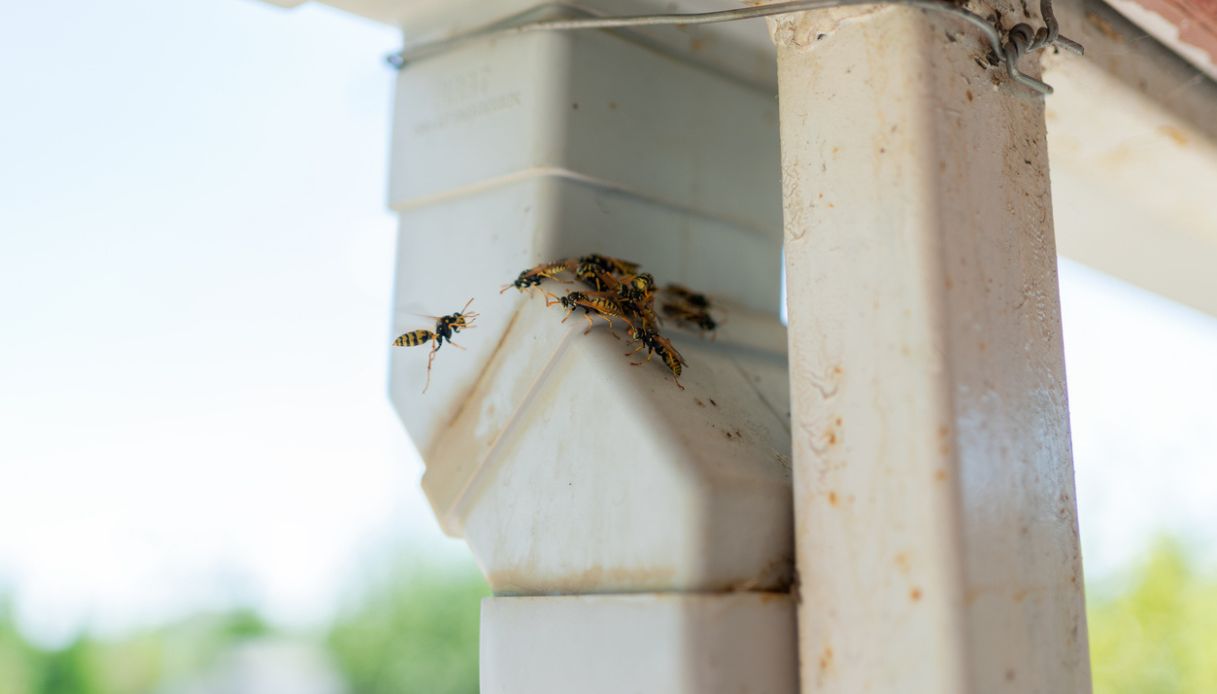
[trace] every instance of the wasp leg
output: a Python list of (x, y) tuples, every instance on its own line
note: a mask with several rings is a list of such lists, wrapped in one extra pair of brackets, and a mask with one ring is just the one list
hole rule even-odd
[(685, 387), (679, 383), (678, 378), (677, 380), (674, 376), (673, 379), (674, 382), (681, 391), (685, 390)]
[(466, 348), (450, 340), (448, 340), (448, 344), (449, 344), (456, 348), (463, 350), (467, 349)]
[(426, 371), (426, 379), (424, 388), (422, 392), (425, 394), (429, 387), (432, 366), (434, 357), (439, 347), (438, 341), (432, 348), (429, 354)]
[(583, 333), (585, 335), (589, 334), (593, 327), (594, 327), (594, 323), (590, 313), (585, 313), (585, 316), (584, 316), (588, 323), (588, 326)]
[(640, 366), (647, 362), (651, 361), (652, 355), (653, 357), (653, 352), (649, 352), (645, 360), (638, 362), (630, 362), (631, 365), (636, 366)]
[[(624, 316), (619, 317), (627, 324), (628, 328), (626, 332), (628, 336), (629, 335), (636, 332), (636, 329), (632, 321)], [(612, 332), (613, 336), (617, 338), (616, 332)]]
[(624, 354), (624, 356), (632, 356), (646, 347), (646, 345), (640, 343), (638, 347), (632, 351)]

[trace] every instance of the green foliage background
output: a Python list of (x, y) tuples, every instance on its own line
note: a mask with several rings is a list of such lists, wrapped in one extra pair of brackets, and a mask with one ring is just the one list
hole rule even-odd
[(354, 694), (397, 694), (414, 691), (461, 694), (478, 692), (478, 640), (481, 599), (490, 593), (480, 575), (473, 570), (429, 572), (409, 568), (407, 564), (390, 573), (388, 577), (375, 583), (357, 603), (341, 615), (329, 632), (327, 643)]
[(270, 630), (255, 612), (248, 610), (235, 610), (221, 614), (203, 614), (119, 639), (102, 639), (84, 633), (59, 649), (44, 649), (29, 643), (17, 629), (7, 602), (0, 604), (0, 692), (8, 694), (146, 694), (164, 683), (185, 679), (202, 672), (237, 643), (269, 634)]
[(245, 641), (268, 637), (310, 640), (325, 649), (346, 680), (349, 694), (376, 694), (422, 692), (429, 694), (475, 694), (478, 690), (478, 634), (480, 602), (490, 591), (473, 566), (430, 568), (402, 563), (360, 589), (322, 634), (293, 634), (272, 630), (251, 610), (234, 610), (225, 614), (201, 615), (120, 638), (102, 639), (85, 633), (61, 648), (47, 649), (32, 644), (19, 632), (7, 602), (0, 596), (0, 694), (150, 694), (170, 683), (186, 681), (215, 667), (225, 653)]
[[(225, 614), (201, 615), (121, 638), (101, 639), (85, 633), (65, 646), (49, 650), (32, 644), (18, 631), (7, 603), (0, 598), (0, 691), (4, 694), (145, 694), (205, 672), (228, 650), (246, 640), (270, 637), (309, 639), (325, 648), (347, 681), (350, 694), (425, 692), (429, 694), (475, 694), (478, 689), (477, 661), (479, 604), (489, 590), (472, 566), (437, 569), (401, 563), (357, 591), (328, 628), (321, 634), (286, 634), (272, 630), (251, 610), (236, 610)], [(1137, 565), (1121, 575), (1088, 587), (1088, 610), (1094, 689), (1097, 694), (1134, 694), (1217, 693), (1217, 576), (1195, 570), (1180, 543), (1164, 539)]]
[(1181, 544), (1170, 540), (1161, 540), (1143, 563), (1128, 575), (1113, 580), (1110, 586), (1101, 585), (1089, 587), (1088, 614), (1094, 688), (1095, 694), (1200, 694), (1217, 693), (1217, 576), (1200, 574), (1189, 563)]

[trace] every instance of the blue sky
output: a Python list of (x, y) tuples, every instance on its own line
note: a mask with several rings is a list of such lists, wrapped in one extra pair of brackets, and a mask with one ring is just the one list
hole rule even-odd
[[(442, 539), (417, 487), (422, 467), (384, 397), (395, 228), (384, 202), (392, 77), (381, 58), (397, 46), (396, 32), (320, 7), (284, 11), (249, 0), (75, 2), (0, 4), (0, 236), (0, 584), (15, 596), (23, 624), (50, 641), (84, 624), (113, 630), (235, 600), (253, 602), (282, 622), (308, 623), (325, 618), (344, 589), (388, 543), (405, 543), (432, 561), (462, 561), (461, 544)], [(1160, 528), (1182, 532), (1211, 553), (1217, 521), (1217, 426), (1217, 322), (1068, 262), (1062, 267), (1068, 365), (1087, 572), (1100, 577), (1136, 555)]]

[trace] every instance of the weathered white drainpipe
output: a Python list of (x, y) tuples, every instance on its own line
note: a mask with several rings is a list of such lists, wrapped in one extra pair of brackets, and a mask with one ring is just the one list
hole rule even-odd
[[(480, 325), (437, 356), (430, 392), (421, 395), (425, 350), (393, 352), (391, 396), (428, 466), (423, 485), (446, 531), (466, 538), (497, 595), (482, 605), (482, 691), (491, 693), (796, 692), (799, 661), (804, 692), (1085, 692), (1089, 687), (1042, 101), (985, 64), (981, 37), (952, 18), (892, 7), (776, 19), (781, 111), (780, 167), (771, 52), (741, 27), (522, 34), (477, 41), (406, 66), (399, 78), (389, 202), (402, 218), (394, 328), (421, 327), (412, 312), (452, 312), (474, 295)], [(729, 309), (716, 343), (671, 329), (689, 364), (680, 392), (654, 364), (634, 369), (602, 328), (584, 337), (580, 318), (564, 325), (539, 302), (497, 288), (537, 261), (595, 250), (641, 262), (659, 277), (707, 290)], [(521, 15), (533, 0), (331, 0), (333, 4), (404, 27), (407, 46)], [(722, 9), (713, 0), (594, 1), (579, 6), (604, 14)], [(786, 335), (776, 320), (782, 197), (789, 287), (791, 369), (785, 363)], [(801, 578), (798, 647), (789, 584), (795, 545)], [(789, 466), (792, 437), (795, 469), (793, 509)]]
[[(457, 338), (469, 351), (442, 350), (436, 358), (430, 390), (423, 396), (425, 349), (393, 351), (391, 397), (427, 465), (423, 486), (446, 532), (465, 538), (495, 592), (482, 609), (481, 682), (486, 694), (793, 692), (797, 687), (794, 603), (788, 593), (793, 567), (789, 415), (784, 330), (778, 321), (781, 229), (778, 139), (771, 58), (755, 59), (725, 31), (692, 34), (671, 28), (656, 31), (535, 33), (477, 41), (404, 66), (398, 82), (390, 198), (401, 219), (394, 328), (419, 327), (413, 313), (453, 312), (474, 296), (479, 326)], [(669, 324), (668, 331), (688, 362), (680, 390), (657, 362), (634, 368), (623, 355), (629, 347), (600, 327), (585, 336), (581, 314), (562, 325), (560, 310), (501, 286), (537, 262), (596, 251), (639, 262), (660, 280), (708, 291), (723, 308), (721, 332), (713, 342)], [(442, 2), (402, 4), (407, 46), (520, 14), (530, 3)], [(662, 2), (605, 2), (583, 4), (601, 13), (662, 10)], [(560, 6), (526, 16), (572, 11)]]
[[(988, 46), (955, 19), (905, 8), (883, 7), (858, 11), (787, 16), (770, 23), (778, 50), (795, 471), (796, 539), (802, 601), (798, 612), (803, 692), (915, 692), (991, 694), (997, 692), (1088, 692), (1090, 682), (1042, 98), (983, 65)], [(1005, 4), (1006, 20), (1042, 23)]]

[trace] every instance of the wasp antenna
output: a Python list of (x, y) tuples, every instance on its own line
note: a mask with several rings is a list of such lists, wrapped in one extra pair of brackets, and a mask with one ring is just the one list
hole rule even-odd
[(546, 307), (550, 307), (556, 303), (560, 303), (560, 299), (556, 295), (549, 292), (544, 292), (544, 295), (547, 297), (546, 302)]
[(461, 311), (461, 313), (465, 313), (465, 312), (475, 299), (471, 297), (464, 306)]
[(513, 284), (515, 283), (509, 283), (504, 285), (503, 285), (499, 293), (501, 294), (506, 292), (506, 291), (516, 285)]

